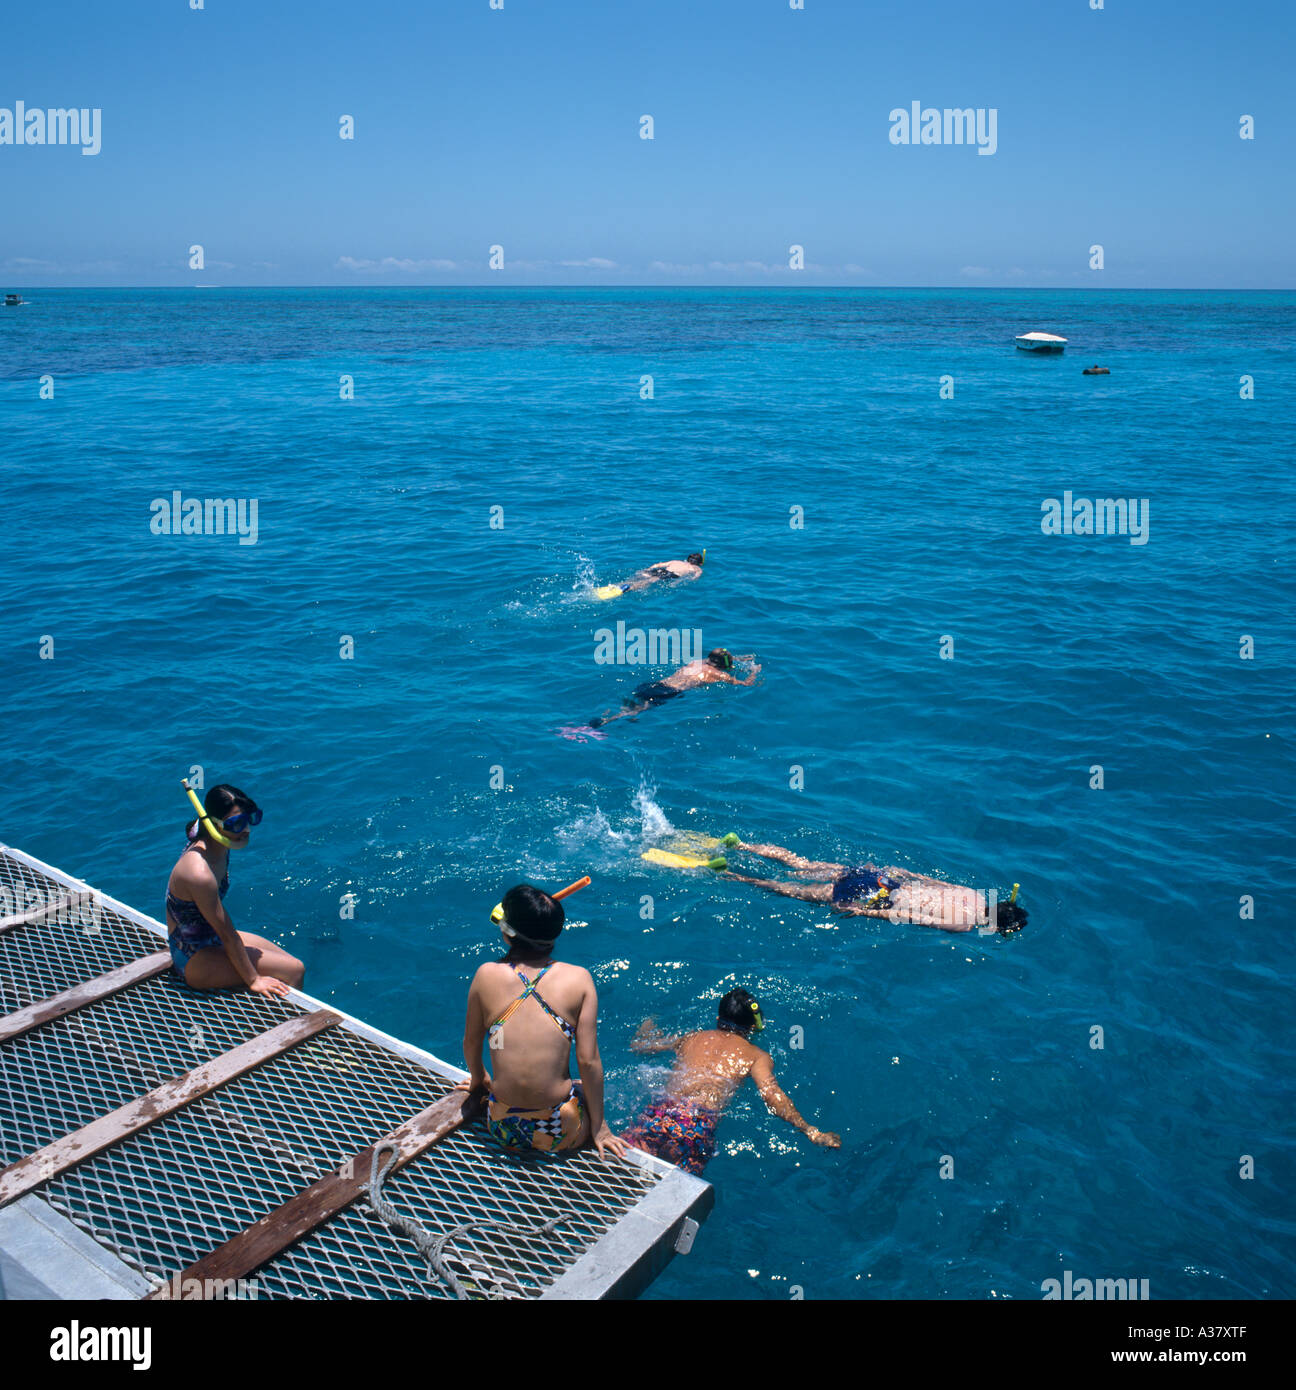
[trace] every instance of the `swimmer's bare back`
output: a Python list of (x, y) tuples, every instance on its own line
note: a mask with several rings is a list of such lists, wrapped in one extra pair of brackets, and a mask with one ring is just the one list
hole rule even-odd
[[(740, 680), (704, 659), (697, 659), (683, 666), (662, 680), (661, 684), (680, 690), (694, 688), (710, 683), (729, 683), (746, 686), (753, 684), (761, 669), (758, 664), (751, 664), (751, 673), (745, 680)], [(734, 659), (751, 662), (752, 658), (748, 656)]]
[(816, 1144), (840, 1148), (841, 1138), (835, 1133), (820, 1130), (806, 1122), (776, 1080), (768, 1053), (735, 1033), (714, 1028), (673, 1037), (660, 1033), (650, 1019), (645, 1019), (630, 1047), (637, 1052), (675, 1051), (676, 1061), (665, 1091), (673, 1099), (690, 1100), (706, 1108), (723, 1111), (745, 1078), (750, 1075), (769, 1111), (801, 1131)]
[(675, 1040), (676, 1063), (668, 1085), (669, 1095), (693, 1100), (709, 1108), (720, 1110), (726, 1106), (763, 1052), (752, 1044), (735, 1034), (719, 1030), (708, 1030), (685, 1035)]
[(638, 590), (668, 578), (683, 579), (695, 579), (701, 576), (702, 568), (687, 561), (673, 560), (650, 565), (638, 571), (619, 586), (627, 590)]

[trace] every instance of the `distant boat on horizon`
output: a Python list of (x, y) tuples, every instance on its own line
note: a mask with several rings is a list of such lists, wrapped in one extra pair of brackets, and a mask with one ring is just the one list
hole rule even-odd
[(1062, 353), (1068, 340), (1064, 337), (1036, 331), (1016, 336), (1016, 345), (1019, 350), (1048, 353)]
[(4, 302), (6, 307), (13, 307), (22, 305), (24, 302), (20, 294), (13, 293), (6, 293), (4, 297)]

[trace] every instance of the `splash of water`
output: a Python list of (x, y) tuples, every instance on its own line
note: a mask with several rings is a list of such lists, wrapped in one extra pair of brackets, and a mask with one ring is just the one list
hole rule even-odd
[(589, 557), (579, 553), (576, 558), (576, 570), (571, 593), (588, 597), (595, 585), (596, 571), (594, 561)]
[(564, 825), (556, 827), (555, 835), (567, 854), (579, 852), (589, 861), (606, 867), (636, 854), (643, 844), (656, 842), (673, 833), (673, 828), (665, 813), (653, 798), (656, 788), (642, 780), (634, 793), (630, 807), (621, 815), (611, 819), (596, 803), (592, 809), (577, 813)]
[(645, 842), (656, 842), (672, 832), (674, 828), (664, 812), (654, 799), (656, 788), (641, 780), (632, 802), (633, 808), (640, 816), (640, 839)]

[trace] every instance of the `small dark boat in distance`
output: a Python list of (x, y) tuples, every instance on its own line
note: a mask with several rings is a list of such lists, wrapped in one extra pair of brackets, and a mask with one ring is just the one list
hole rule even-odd
[(1082, 375), (1110, 375), (1110, 369), (1096, 365), (1083, 369)]
[(24, 301), (20, 295), (15, 293), (6, 293), (4, 297), (4, 302), (6, 307), (13, 307), (22, 305)]

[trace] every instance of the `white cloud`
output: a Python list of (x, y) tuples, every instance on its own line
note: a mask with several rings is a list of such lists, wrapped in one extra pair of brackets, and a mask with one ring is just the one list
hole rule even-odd
[(393, 272), (416, 273), (432, 270), (441, 271), (451, 271), (459, 268), (458, 263), (452, 260), (439, 258), (429, 259), (397, 258), (388, 255), (379, 260), (341, 256), (334, 268), (362, 273), (389, 273)]
[(602, 270), (616, 269), (617, 263), (608, 259), (597, 257), (591, 257), (581, 260), (571, 260), (558, 262), (562, 267), (575, 268), (586, 268)]
[(739, 262), (725, 262), (713, 261), (708, 263), (707, 270), (736, 274), (770, 274), (788, 271), (789, 267), (784, 264), (769, 264), (755, 260), (747, 260)]
[(61, 262), (29, 257), (10, 257), (0, 264), (3, 269), (22, 274), (39, 273), (62, 275), (99, 274), (121, 272), (125, 267), (118, 260), (108, 260), (73, 262)]

